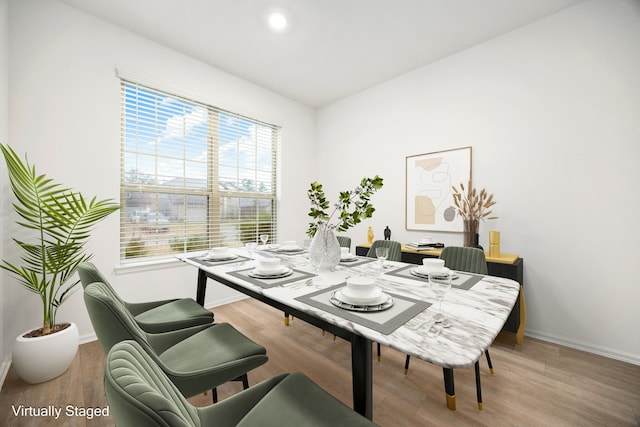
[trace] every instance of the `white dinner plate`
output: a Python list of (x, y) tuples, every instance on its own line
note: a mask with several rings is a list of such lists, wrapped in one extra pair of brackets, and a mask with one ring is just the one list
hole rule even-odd
[[(411, 274), (418, 277), (426, 279), (430, 278), (428, 273), (423, 273), (419, 271), (419, 267), (415, 268), (412, 268), (410, 271)], [(452, 279), (455, 279), (459, 277), (456, 273), (452, 273), (451, 275)]]
[(375, 287), (373, 292), (369, 295), (365, 297), (357, 296), (350, 292), (349, 288), (344, 287), (336, 291), (335, 298), (343, 302), (348, 304), (359, 305), (378, 305), (383, 303), (386, 299), (387, 295), (382, 292), (379, 288)]
[(288, 267), (284, 267), (284, 269), (277, 273), (272, 273), (266, 274), (258, 272), (256, 268), (248, 273), (250, 277), (262, 279), (270, 279), (281, 278), (286, 277), (293, 274), (293, 270)]
[(300, 247), (281, 247), (276, 251), (283, 253), (288, 253), (290, 254), (295, 253), (299, 253), (304, 252), (304, 249)]
[(368, 312), (372, 312), (385, 310), (393, 306), (394, 302), (392, 297), (383, 293), (384, 299), (381, 303), (377, 304), (371, 304), (365, 305), (353, 304), (342, 301), (338, 298), (340, 291), (338, 290), (333, 292), (330, 298), (330, 302), (334, 305), (340, 308), (353, 311)]
[(232, 254), (225, 254), (227, 255), (219, 256), (214, 256), (206, 255), (200, 259), (204, 261), (223, 261), (232, 260), (238, 258), (238, 255)]
[(276, 275), (281, 274), (285, 272), (289, 269), (286, 265), (280, 265), (276, 268), (270, 268), (272, 269), (266, 268), (264, 269), (259, 267), (255, 267), (254, 272), (261, 275)]

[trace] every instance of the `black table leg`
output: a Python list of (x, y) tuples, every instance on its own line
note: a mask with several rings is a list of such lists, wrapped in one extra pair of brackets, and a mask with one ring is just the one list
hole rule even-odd
[(373, 391), (372, 384), (372, 341), (366, 338), (355, 334), (351, 338), (352, 356), (352, 374), (353, 392), (354, 410), (369, 419), (372, 420), (372, 395)]
[(200, 269), (198, 270), (197, 285), (196, 300), (200, 305), (204, 306), (207, 280), (207, 276), (204, 270)]
[(454, 385), (454, 374), (453, 369), (449, 368), (443, 368), (444, 381), (445, 383), (446, 401), (447, 407), (452, 410), (456, 410), (455, 390)]
[(482, 410), (482, 400), (481, 383), (480, 372), (479, 361), (476, 361), (474, 367), (476, 379), (476, 384), (477, 398), (478, 406), (479, 410)]

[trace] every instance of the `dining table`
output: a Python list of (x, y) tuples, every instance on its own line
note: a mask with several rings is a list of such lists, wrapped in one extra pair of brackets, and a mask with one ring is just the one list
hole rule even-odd
[[(373, 413), (373, 390), (372, 343), (378, 343), (443, 368), (445, 403), (449, 409), (455, 410), (454, 369), (472, 366), (492, 343), (503, 326), (518, 297), (520, 285), (512, 279), (453, 271), (452, 286), (441, 301), (441, 310), (449, 321), (446, 328), (435, 322), (434, 315), (437, 310), (436, 297), (430, 288), (427, 277), (418, 273), (414, 264), (349, 255), (333, 269), (319, 269), (311, 264), (306, 250), (280, 250), (279, 245), (260, 245), (255, 251), (247, 252), (244, 248), (230, 249), (230, 256), (220, 259), (211, 259), (206, 252), (179, 255), (179, 259), (198, 269), (196, 300), (204, 306), (208, 280), (222, 284), (315, 326), (351, 343), (353, 409), (371, 420)], [(385, 306), (374, 307), (370, 310), (357, 305), (351, 307), (336, 299), (337, 292), (343, 291), (348, 278), (360, 276), (371, 278), (386, 297)], [(270, 278), (255, 273), (260, 258), (278, 257), (287, 272)]]

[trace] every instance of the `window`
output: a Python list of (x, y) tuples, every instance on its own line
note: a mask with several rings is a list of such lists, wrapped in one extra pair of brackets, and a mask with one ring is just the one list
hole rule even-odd
[(248, 242), (258, 242), (260, 234), (270, 234), (270, 241), (277, 241), (276, 195), (277, 157), (280, 131), (278, 127), (264, 123), (197, 102), (122, 80), (121, 87), (122, 111), (121, 186), (121, 220), (120, 251), (122, 261), (168, 257), (178, 253), (201, 250), (217, 246), (238, 246)]

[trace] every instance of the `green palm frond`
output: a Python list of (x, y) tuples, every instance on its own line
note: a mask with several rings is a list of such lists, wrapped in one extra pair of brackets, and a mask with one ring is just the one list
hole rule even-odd
[(57, 309), (72, 292), (78, 281), (69, 282), (80, 263), (89, 260), (92, 256), (84, 251), (84, 247), (95, 225), (120, 207), (111, 200), (98, 200), (94, 197), (88, 202), (81, 194), (54, 182), (44, 175), (37, 175), (35, 166), (30, 165), (27, 159), (23, 163), (11, 147), (0, 144), (7, 166), (12, 190), (17, 200), (12, 206), (20, 218), (16, 223), (27, 229), (36, 231), (34, 241), (26, 241), (14, 237), (15, 244), (23, 250), (21, 267), (2, 259), (0, 267), (10, 272), (24, 288), (40, 295), (45, 305), (43, 327), (45, 331), (55, 323), (55, 314)]

